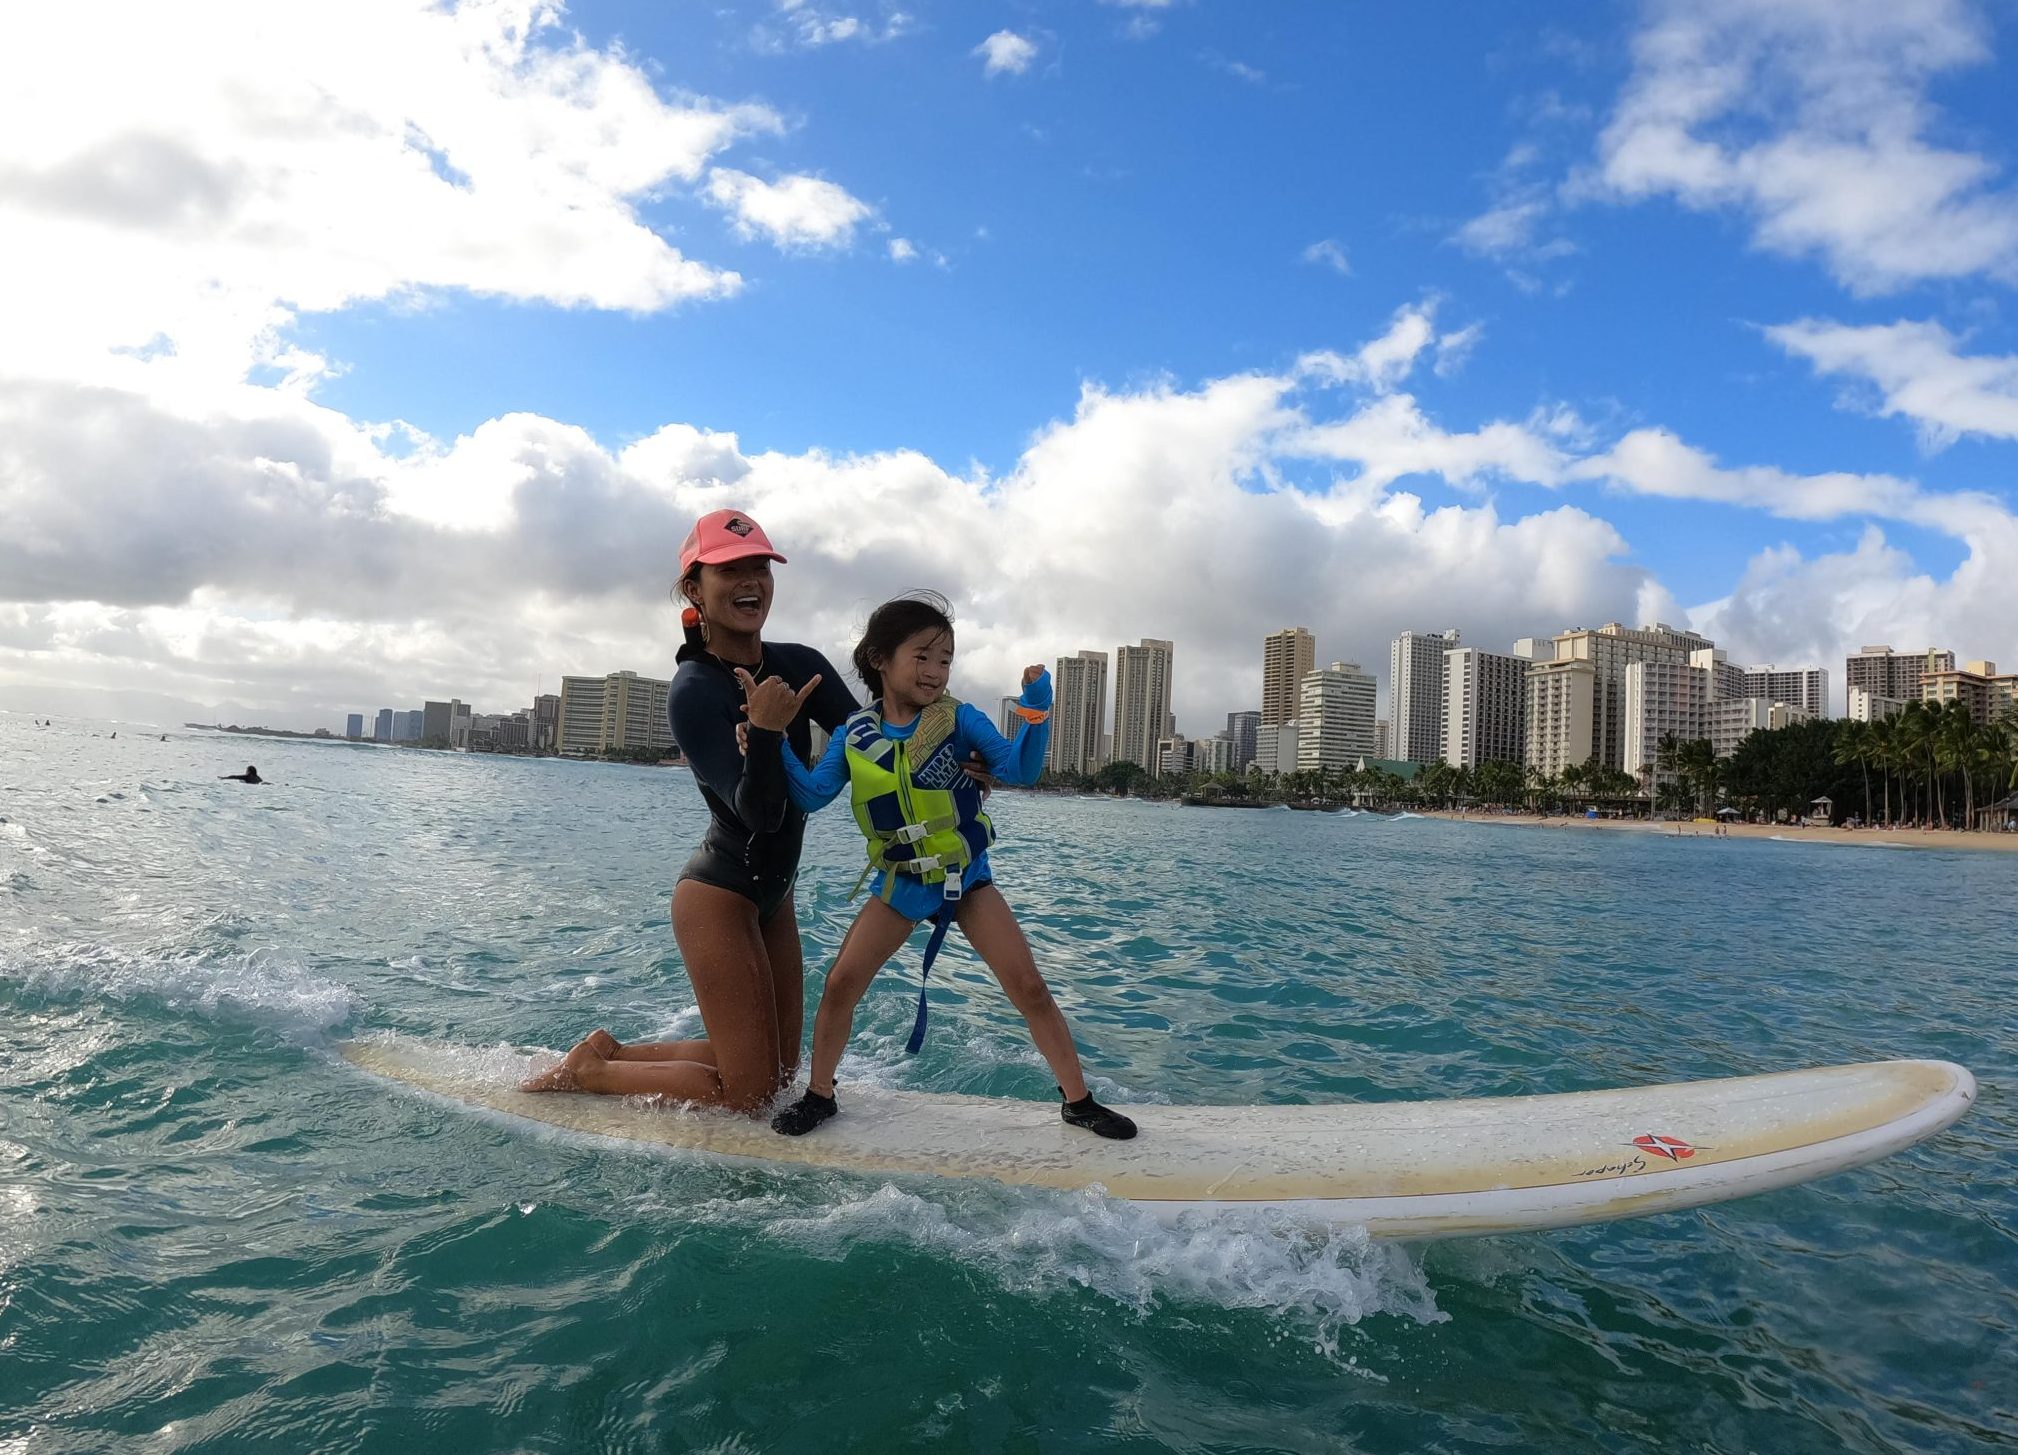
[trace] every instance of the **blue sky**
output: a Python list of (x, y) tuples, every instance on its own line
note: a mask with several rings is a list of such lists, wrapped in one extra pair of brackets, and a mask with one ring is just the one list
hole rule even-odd
[[(300, 162), (304, 176), (354, 198), (337, 241), (275, 239), (246, 294), (279, 325), (235, 353), (222, 347), (208, 382), (313, 409), (316, 429), (412, 427), (355, 469), (402, 530), (402, 463), (415, 451), (432, 462), (517, 415), (581, 432), (605, 470), (670, 423), (733, 436), (742, 458), (797, 460), (790, 498), (805, 502), (807, 462), (921, 456), (962, 507), (945, 518), (978, 520), (961, 552), (1006, 551), (1006, 578), (1039, 581), (1052, 543), (963, 512), (986, 481), (1036, 473), (1027, 452), (1048, 431), (1093, 433), (1080, 391), (1143, 403), (1247, 375), (1297, 381), (1283, 397), (1318, 427), (1405, 397), (1427, 426), (1461, 436), (1502, 424), (1563, 457), (1543, 469), (1518, 465), (1495, 445), (1475, 469), (1379, 467), (1383, 489), (1503, 525), (1567, 506), (1616, 532), (1621, 549), (1582, 539), (1599, 568), (1630, 567), (1587, 596), (1467, 598), (1469, 570), (1489, 575), (1506, 553), (1440, 556), (1450, 597), (1368, 585), (1341, 563), (1295, 585), (1325, 603), (1338, 654), (1384, 659), (1376, 643), (1401, 624), (1514, 635), (1568, 626), (1565, 609), (1681, 614), (1754, 589), (1742, 612), (1712, 618), (1751, 657), (1807, 652), (1838, 670), (1841, 644), (1896, 617), (1901, 643), (2018, 657), (2018, 627), (2000, 621), (2005, 519), (2018, 507), (2018, 89), (2009, 9), (1916, 0), (1895, 5), (574, 4), (528, 0), (442, 12), (514, 60), (484, 72), (483, 105), (452, 118), (417, 67), (412, 96), (362, 69), (317, 71), (329, 37), (233, 43), (200, 31), (198, 88), (256, 74), (276, 94), (370, 90), (388, 172), (375, 161)], [(591, 139), (571, 144), (646, 162), (641, 111), (609, 108), (610, 80), (643, 82), (666, 113), (756, 107), (762, 119), (702, 148), (683, 170), (591, 198), (612, 216), (567, 245), (494, 268), (483, 227), (513, 232), (515, 248), (554, 216), (474, 133), (562, 105)], [(316, 679), (399, 700), (455, 655), (389, 643), (380, 611), (351, 623), (385, 653), (372, 690), (361, 638), (332, 663), (303, 641), (268, 644), (300, 669), (284, 698), (196, 656), (165, 662), (188, 699), (300, 704)], [(48, 623), (108, 594), (40, 558), (16, 594), (17, 638), (0, 681), (85, 687), (109, 665)], [(106, 609), (172, 613), (199, 607), (235, 622), (345, 616), (226, 566)], [(629, 293), (619, 278), (583, 280), (591, 246), (643, 229), (686, 259), (741, 278), (710, 297)], [(820, 179), (854, 214), (828, 235), (790, 234), (710, 196), (714, 178)], [(1347, 452), (1229, 444), (1240, 489), (1325, 494), (1377, 463)], [(1403, 373), (1337, 390), (1312, 389), (1298, 362), (1325, 351), (1350, 358), (1409, 310), (1434, 319)], [(412, 166), (431, 165), (459, 200), (485, 201), (438, 249), (403, 251), (399, 221)], [(1675, 479), (1621, 473), (1617, 451), (1637, 431), (1668, 437), (1702, 464), (1772, 474), (1676, 498)], [(1187, 687), (1201, 715), (1239, 705), (1238, 643), (1280, 623), (1295, 592), (1258, 604), (1208, 652)], [(1001, 662), (1161, 632), (1118, 607), (1086, 625), (1093, 642), (1058, 638), (1071, 618), (1001, 619)], [(187, 143), (225, 177), (251, 175), (259, 140), (227, 126), (176, 128), (174, 95), (135, 124)], [(185, 365), (170, 413), (200, 415), (187, 394), (201, 327), (162, 300), (121, 299), (129, 342), (147, 332), (149, 308)], [(571, 671), (599, 637), (634, 652), (647, 635), (630, 623), (574, 622), (567, 640), (542, 644)], [(13, 159), (25, 209), (88, 166), (48, 151)], [(1841, 473), (1854, 482), (1790, 519), (1772, 481)], [(427, 21), (356, 16), (359, 52), (393, 52)], [(217, 223), (216, 258), (180, 275), (229, 279), (247, 233)], [(839, 513), (882, 510), (896, 485), (833, 489)], [(1979, 522), (1930, 524), (1955, 492), (1989, 502)], [(1877, 330), (1939, 326), (1915, 364)], [(569, 57), (583, 85), (526, 81), (541, 58)], [(1807, 320), (1834, 331), (1804, 351), (1767, 332)], [(1885, 477), (1908, 482), (1905, 508), (1864, 508)], [(989, 69), (989, 36), (1011, 36), (1022, 67)], [(1773, 580), (1747, 586), (1762, 553), (1792, 547)], [(1166, 497), (1176, 513), (1207, 498), (1173, 474)], [(414, 632), (455, 630), (423, 602)], [(167, 388), (119, 380), (154, 407)], [(858, 595), (835, 546), (816, 549)]]
[[(1635, 12), (1613, 5), (1282, 7), (1194, 4), (1149, 11), (1081, 4), (913, 7), (915, 28), (886, 43), (761, 50), (752, 32), (777, 20), (775, 6), (575, 4), (567, 19), (591, 41), (650, 58), (666, 86), (770, 102), (800, 124), (745, 160), (830, 177), (883, 210), (890, 230), (839, 254), (787, 257), (688, 198), (645, 210), (683, 248), (746, 274), (744, 297), (643, 318), (448, 297), (418, 316), (381, 306), (310, 320), (302, 335), (351, 367), (321, 397), (363, 418), (404, 418), (441, 437), (466, 431), (507, 408), (576, 421), (611, 443), (647, 434), (670, 417), (708, 422), (757, 449), (922, 450), (944, 464), (1007, 472), (1037, 426), (1069, 411), (1083, 378), (1120, 386), (1164, 374), (1181, 383), (1263, 368), (1378, 333), (1397, 304), (1435, 293), (1451, 320), (1482, 323), (1482, 341), (1455, 377), (1429, 381), (1422, 396), (1452, 418), (1515, 418), (1557, 401), (1619, 426), (1659, 421), (1731, 462), (1771, 461), (1794, 471), (1877, 470), (2011, 494), (2011, 448), (1970, 441), (1930, 461), (1908, 429), (1834, 408), (1840, 388), (1765, 342), (1755, 326), (1818, 314), (1879, 323), (1910, 312), (1954, 321), (1990, 353), (2014, 349), (2004, 292), (1936, 284), (1866, 301), (1849, 297), (1813, 264), (1749, 248), (1742, 221), (1657, 203), (1629, 209), (1590, 204), (1564, 219), (1560, 236), (1577, 251), (1534, 265), (1530, 281), (1450, 240), (1488, 204), (1507, 153), (1530, 144), (1558, 168), (1579, 162), (1626, 74)], [(1623, 499), (1606, 510), (1686, 601), (1720, 596), (1742, 556), (1783, 539), (1814, 549), (1856, 537), (1854, 520), (1805, 527), (1737, 509), (1707, 512), (1699, 530), (1661, 530), (1665, 505)], [(2018, 134), (2018, 92), (1988, 66), (1943, 82), (1956, 127), (2003, 153)], [(974, 44), (997, 24), (1038, 38), (1040, 55), (1027, 73), (979, 83)], [(948, 262), (892, 266), (879, 242), (903, 235)], [(1952, 569), (1960, 547), (1923, 537), (1912, 546), (1930, 569)], [(1342, 250), (1350, 275), (1303, 255), (1327, 239)], [(1456, 497), (1434, 479), (1413, 479), (1431, 501)], [(1127, 27), (1146, 13), (1160, 29), (1132, 40)]]

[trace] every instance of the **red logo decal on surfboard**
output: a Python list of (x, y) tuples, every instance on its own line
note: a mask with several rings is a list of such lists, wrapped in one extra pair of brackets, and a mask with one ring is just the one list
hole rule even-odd
[(1693, 1156), (1700, 1149), (1681, 1139), (1658, 1134), (1649, 1133), (1633, 1138), (1631, 1144), (1643, 1150), (1673, 1161), (1685, 1160)]

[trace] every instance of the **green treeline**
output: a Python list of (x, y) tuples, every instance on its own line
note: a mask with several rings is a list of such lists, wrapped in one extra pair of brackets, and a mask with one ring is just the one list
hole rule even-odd
[(1585, 807), (1708, 814), (1725, 808), (1746, 819), (1770, 821), (1801, 816), (1880, 823), (1915, 822), (1969, 826), (1977, 810), (2018, 789), (2018, 709), (1989, 724), (1977, 724), (1962, 704), (1910, 704), (1897, 716), (1874, 724), (1823, 718), (1746, 736), (1730, 758), (1716, 758), (1707, 740), (1663, 740), (1653, 770), (1637, 776), (1589, 762), (1550, 776), (1514, 763), (1490, 762), (1469, 770), (1432, 762), (1408, 779), (1381, 768), (1153, 776), (1132, 762), (1111, 763), (1092, 774), (1046, 772), (1040, 787), (1194, 802), (1308, 807), (1447, 808), (1464, 805), (1572, 813)]

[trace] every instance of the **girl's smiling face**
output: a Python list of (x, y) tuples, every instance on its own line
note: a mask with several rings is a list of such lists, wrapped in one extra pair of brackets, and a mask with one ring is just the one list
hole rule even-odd
[(892, 709), (915, 712), (937, 700), (947, 690), (955, 643), (950, 632), (934, 627), (919, 631), (904, 640), (892, 654), (876, 663), (881, 675), (886, 715)]

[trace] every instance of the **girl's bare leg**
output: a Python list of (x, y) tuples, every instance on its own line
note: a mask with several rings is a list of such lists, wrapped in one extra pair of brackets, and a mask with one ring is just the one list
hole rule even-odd
[(853, 1012), (874, 977), (909, 937), (915, 925), (880, 899), (868, 899), (848, 933), (827, 978), (815, 1019), (809, 1089), (821, 1096), (834, 1096), (833, 1077), (852, 1030)]
[(1048, 1064), (1065, 1099), (1076, 1102), (1089, 1094), (1068, 1024), (1036, 967), (1028, 942), (1005, 899), (990, 883), (962, 895), (955, 921), (1025, 1020), (1035, 1045)]

